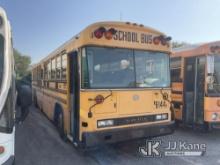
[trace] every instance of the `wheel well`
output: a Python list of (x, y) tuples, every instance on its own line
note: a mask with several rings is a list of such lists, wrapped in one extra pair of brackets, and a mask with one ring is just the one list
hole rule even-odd
[(55, 125), (58, 125), (59, 116), (61, 113), (63, 118), (63, 110), (62, 106), (58, 103), (56, 103), (54, 109), (54, 120), (53, 118)]

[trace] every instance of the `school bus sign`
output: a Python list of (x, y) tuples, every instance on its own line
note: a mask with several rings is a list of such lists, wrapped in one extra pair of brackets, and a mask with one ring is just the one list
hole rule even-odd
[(111, 40), (128, 42), (133, 43), (149, 44), (160, 45), (169, 47), (170, 45), (169, 41), (171, 40), (171, 37), (169, 37), (162, 35), (155, 36), (151, 34), (143, 33), (128, 31), (120, 30), (113, 28), (106, 28), (102, 26), (94, 30), (94, 31), (92, 34), (92, 38), (95, 38), (100, 39), (104, 37), (107, 40)]

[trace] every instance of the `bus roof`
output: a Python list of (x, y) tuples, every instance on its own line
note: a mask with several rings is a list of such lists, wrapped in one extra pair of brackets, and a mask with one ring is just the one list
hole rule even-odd
[[(140, 24), (133, 23), (127, 22), (99, 22), (92, 24), (87, 27), (78, 34), (74, 36), (69, 40), (56, 49), (52, 52), (46, 57), (40, 61), (40, 63), (44, 62), (53, 57), (64, 52), (70, 52), (79, 48), (83, 46), (89, 45), (93, 45), (110, 47), (114, 47), (129, 48), (147, 50), (154, 50), (166, 52), (171, 52), (170, 43), (166, 46), (150, 44), (150, 39), (152, 43), (152, 37), (157, 36), (165, 36), (165, 34), (152, 28), (144, 26)], [(114, 39), (105, 39), (105, 37), (98, 39), (94, 37), (94, 33), (99, 27), (103, 28), (102, 27), (106, 29), (106, 31), (111, 29), (115, 29), (125, 35), (128, 33), (132, 35), (134, 42), (130, 41), (126, 41), (125, 37), (124, 36), (124, 40)], [(143, 38), (143, 41), (146, 43), (141, 43)]]
[(191, 45), (187, 45), (182, 47), (173, 49), (173, 53), (172, 53), (171, 57), (185, 57), (198, 56), (211, 54), (216, 53), (216, 50), (218, 54), (219, 53), (220, 47), (220, 41), (213, 41), (215, 42), (203, 43), (195, 44)]

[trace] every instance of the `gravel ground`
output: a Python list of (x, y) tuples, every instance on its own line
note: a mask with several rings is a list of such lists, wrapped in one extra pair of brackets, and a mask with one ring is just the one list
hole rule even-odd
[(182, 157), (178, 156), (174, 157), (148, 158), (142, 156), (139, 152), (139, 147), (145, 146), (145, 140), (141, 140), (121, 143), (120, 144), (104, 146), (93, 151), (83, 154), (74, 148), (72, 144), (68, 142), (63, 142), (60, 138), (53, 124), (39, 111), (35, 108), (31, 107), (30, 113), (26, 120), (23, 124), (17, 125), (16, 132), (16, 144), (15, 148), (16, 158), (16, 165), (57, 165), (90, 164), (137, 164), (135, 165), (142, 164), (159, 165), (163, 164), (194, 165), (200, 165), (207, 164), (211, 165), (220, 164), (220, 129), (209, 133), (204, 133), (187, 129), (180, 128), (172, 135), (156, 138), (151, 140), (162, 140), (162, 150), (168, 145), (168, 141), (186, 141), (189, 143), (202, 143), (206, 144), (206, 152), (204, 156), (194, 157)]

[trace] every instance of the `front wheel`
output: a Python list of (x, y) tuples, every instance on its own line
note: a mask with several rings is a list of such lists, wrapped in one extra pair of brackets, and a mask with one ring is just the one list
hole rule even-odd
[(203, 128), (204, 132), (208, 132), (212, 131), (212, 127), (210, 123), (206, 122), (203, 124)]
[(67, 141), (67, 139), (66, 135), (64, 131), (64, 120), (63, 115), (61, 112), (58, 117), (57, 126), (58, 131), (60, 136), (62, 139), (62, 140)]

